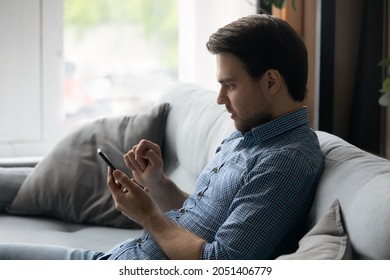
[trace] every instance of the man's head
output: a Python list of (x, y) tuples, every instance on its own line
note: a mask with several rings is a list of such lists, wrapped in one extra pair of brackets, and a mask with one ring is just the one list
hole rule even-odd
[(215, 33), (211, 35), (206, 45), (208, 49), (211, 53), (216, 54), (227, 52), (235, 56), (242, 61), (245, 66), (248, 73), (252, 78), (257, 79), (261, 77), (267, 69), (273, 69), (278, 70), (283, 77), (287, 85), (290, 94), (295, 101), (302, 101), (305, 96), (308, 71), (307, 52), (305, 45), (298, 33), (285, 21), (274, 16), (263, 14), (244, 17), (221, 28)]
[(238, 20), (220, 29), (210, 36), (207, 47), (210, 52), (217, 55), (217, 78), (221, 85), (221, 89), (217, 100), (219, 104), (224, 104), (231, 114), (237, 129), (243, 132), (247, 132), (251, 129), (272, 119), (296, 109), (302, 106), (302, 102), (305, 96), (307, 77), (307, 53), (305, 45), (299, 35), (283, 20), (267, 15), (253, 15)]

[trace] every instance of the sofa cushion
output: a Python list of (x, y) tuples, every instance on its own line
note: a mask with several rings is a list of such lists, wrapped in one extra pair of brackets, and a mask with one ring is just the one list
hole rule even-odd
[(328, 213), (320, 219), (318, 223), (299, 241), (299, 247), (297, 251), (291, 254), (279, 256), (277, 259), (283, 260), (337, 260), (352, 259), (352, 251), (349, 239), (343, 227), (339, 202), (336, 200), (331, 207)]
[(113, 200), (106, 184), (107, 164), (97, 156), (97, 148), (101, 148), (111, 159), (117, 168), (131, 174), (123, 161), (123, 154), (129, 150), (142, 139), (148, 139), (162, 145), (167, 113), (169, 108), (169, 104), (161, 104), (150, 113), (140, 115), (105, 118), (84, 122), (76, 127), (72, 132), (63, 138), (35, 168), (31, 174), (25, 180), (12, 203), (8, 208), (9, 212), (15, 214), (32, 214), (53, 216), (69, 222), (88, 223), (99, 225), (132, 228), (139, 226), (116, 210)]
[[(0, 214), (0, 239), (2, 243), (21, 243), (52, 245), (76, 248), (83, 248), (103, 252), (107, 251), (117, 244), (129, 238), (137, 238), (142, 235), (143, 229), (136, 229), (118, 228), (103, 226), (86, 224), (70, 223), (52, 217), (30, 216), (18, 216), (6, 214)], [(43, 279), (46, 277), (41, 277), (38, 279)]]
[(9, 203), (13, 200), (26, 177), (32, 172), (33, 168), (31, 167), (9, 167), (5, 168), (0, 166), (0, 213), (4, 213)]

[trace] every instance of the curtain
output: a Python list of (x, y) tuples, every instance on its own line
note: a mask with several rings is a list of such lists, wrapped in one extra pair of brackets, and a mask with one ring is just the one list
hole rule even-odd
[(349, 131), (347, 141), (363, 149), (376, 154), (381, 154), (381, 108), (378, 102), (380, 95), (377, 91), (381, 88), (382, 78), (382, 69), (377, 64), (383, 57), (383, 0), (365, 0), (360, 34), (360, 42), (358, 46), (358, 53), (356, 74), (351, 102), (352, 106), (349, 127)]

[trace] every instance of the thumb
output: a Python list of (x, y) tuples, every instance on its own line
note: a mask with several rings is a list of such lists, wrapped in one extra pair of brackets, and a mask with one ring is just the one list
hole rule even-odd
[(126, 174), (119, 170), (115, 170), (113, 173), (113, 176), (116, 182), (117, 182), (121, 185), (126, 187), (129, 191), (133, 191), (133, 189), (140, 189)]

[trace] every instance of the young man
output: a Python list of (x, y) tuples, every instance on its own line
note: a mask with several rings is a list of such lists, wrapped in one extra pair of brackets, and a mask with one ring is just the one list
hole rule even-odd
[[(133, 172), (134, 180), (118, 170), (107, 170), (107, 183), (118, 208), (122, 213), (143, 226), (145, 230), (143, 236), (136, 240), (128, 240), (105, 253), (77, 250), (58, 249), (56, 254), (51, 251), (52, 258), (101, 259), (271, 259), (290, 250), (295, 246), (303, 228), (323, 167), (323, 158), (316, 135), (308, 125), (308, 111), (303, 105), (307, 76), (307, 54), (305, 46), (298, 34), (283, 20), (267, 15), (253, 15), (238, 20), (220, 29), (210, 37), (207, 47), (217, 58), (217, 78), (221, 86), (217, 101), (219, 105), (224, 105), (231, 116), (237, 131), (223, 141), (215, 156), (205, 168), (198, 179), (195, 192), (191, 195), (182, 192), (163, 172), (163, 161), (159, 145), (143, 140), (124, 156), (125, 163)], [(142, 190), (137, 183), (147, 187)]]

